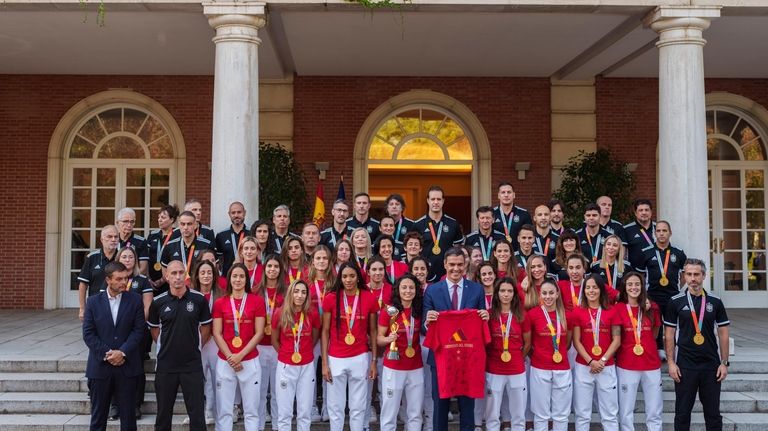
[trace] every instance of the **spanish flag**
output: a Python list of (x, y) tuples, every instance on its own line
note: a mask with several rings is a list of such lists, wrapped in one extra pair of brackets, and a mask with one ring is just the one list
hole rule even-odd
[(323, 196), (323, 187), (322, 182), (318, 182), (316, 195), (315, 206), (313, 216), (313, 223), (317, 225), (321, 229), (322, 229), (325, 219), (324, 215), (325, 211)]
[(467, 341), (467, 339), (465, 335), (461, 329), (457, 329), (452, 335), (453, 340), (457, 342), (460, 342)]

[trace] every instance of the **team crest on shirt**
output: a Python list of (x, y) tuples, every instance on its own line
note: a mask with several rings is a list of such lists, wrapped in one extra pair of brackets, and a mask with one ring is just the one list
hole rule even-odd
[(194, 310), (194, 306), (192, 302), (190, 300), (186, 305), (186, 310), (189, 312), (193, 312)]
[(400, 232), (402, 233), (400, 234), (405, 234), (407, 231), (406, 227), (401, 227)]
[(138, 288), (138, 281), (134, 280), (132, 283), (131, 287), (134, 291), (135, 290)]
[(366, 228), (368, 232), (368, 233), (372, 233), (372, 228), (371, 226), (367, 226), (367, 228)]
[(444, 233), (448, 233), (449, 231), (449, 227), (447, 226), (443, 226), (443, 231)]
[(486, 391), (486, 395), (487, 397), (491, 397), (492, 395), (492, 391), (489, 387)]
[(387, 388), (387, 398), (392, 398), (394, 394), (392, 388)]
[(513, 221), (516, 223), (519, 222), (519, 217), (518, 215), (514, 215), (513, 217)]
[(671, 262), (675, 263), (677, 260), (677, 258), (673, 253), (670, 257)]
[(713, 308), (712, 303), (708, 302), (706, 305), (706, 311), (709, 312), (713, 312)]

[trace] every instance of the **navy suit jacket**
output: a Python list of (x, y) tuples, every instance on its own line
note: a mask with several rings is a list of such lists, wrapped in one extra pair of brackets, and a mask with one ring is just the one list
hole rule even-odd
[[(86, 377), (99, 379), (107, 377), (117, 371), (128, 377), (134, 377), (143, 373), (143, 361), (140, 346), (143, 339), (146, 326), (143, 307), (143, 302), (141, 296), (134, 292), (123, 292), (115, 324), (112, 317), (106, 291), (102, 291), (96, 295), (89, 297), (85, 308), (83, 324), (83, 339), (89, 350), (86, 373)], [(125, 363), (118, 368), (103, 359), (109, 350), (119, 350), (125, 353)]]
[[(448, 286), (449, 280), (445, 279), (437, 283), (428, 286), (423, 299), (423, 313), (424, 319), (423, 332), (425, 335), (427, 331), (426, 318), (427, 312), (431, 310), (438, 311), (449, 311), (453, 309)], [(466, 279), (464, 279), (460, 305), (458, 309), (486, 309), (484, 291), (480, 284)], [(433, 352), (430, 350), (428, 357), (427, 363), (431, 365), (435, 365)]]

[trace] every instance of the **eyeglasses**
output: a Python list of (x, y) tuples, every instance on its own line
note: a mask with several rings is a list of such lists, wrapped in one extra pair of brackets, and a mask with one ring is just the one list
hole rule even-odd
[(135, 225), (136, 221), (137, 220), (120, 220), (119, 223), (134, 225)]

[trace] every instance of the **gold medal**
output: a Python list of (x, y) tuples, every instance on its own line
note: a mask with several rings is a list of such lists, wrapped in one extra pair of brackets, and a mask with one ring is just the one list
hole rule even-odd
[(501, 356), (501, 360), (506, 363), (507, 361), (508, 363), (511, 359), (511, 355), (510, 352), (505, 350), (505, 351), (502, 352)]
[(637, 344), (633, 347), (633, 353), (637, 356), (639, 356), (643, 355), (644, 351), (643, 345)]
[(235, 336), (232, 340), (232, 342), (231, 343), (234, 348), (239, 348), (241, 347), (243, 343), (241, 338), (239, 336)]
[(705, 340), (703, 335), (701, 333), (697, 333), (693, 338), (694, 343), (697, 345), (701, 345), (703, 344)]
[(156, 271), (160, 271), (162, 268), (162, 266), (160, 262), (156, 262), (154, 265), (154, 270)]
[(347, 345), (351, 345), (354, 344), (355, 340), (355, 336), (353, 334), (349, 333), (345, 336), (344, 340)]
[(512, 239), (510, 235), (507, 235), (506, 238), (507, 242), (510, 242), (511, 244), (512, 240)]
[(271, 325), (267, 325), (266, 327), (265, 325), (265, 335), (266, 335), (270, 336), (272, 334), (272, 330)]
[(562, 362), (563, 358), (562, 354), (558, 351), (555, 351), (552, 356), (552, 358), (555, 363), (559, 363)]
[(598, 345), (596, 345), (592, 347), (591, 351), (593, 355), (597, 356), (601, 355), (603, 351), (602, 348)]
[(298, 352), (294, 352), (291, 357), (292, 362), (296, 364), (300, 363), (302, 359), (302, 355)]
[(669, 283), (668, 277), (664, 276), (663, 275), (659, 282), (660, 285), (664, 287), (666, 287)]
[(415, 350), (413, 347), (409, 346), (408, 346), (405, 351), (405, 353), (406, 357), (411, 358), (413, 358), (415, 355)]
[(439, 255), (441, 252), (441, 248), (438, 246), (440, 245), (435, 244), (432, 249), (432, 253), (435, 255)]

